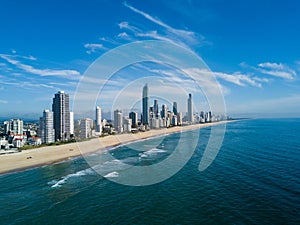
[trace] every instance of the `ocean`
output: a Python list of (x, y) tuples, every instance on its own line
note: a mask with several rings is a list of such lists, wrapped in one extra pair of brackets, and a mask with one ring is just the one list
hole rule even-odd
[[(125, 146), (115, 148), (88, 156), (89, 159), (102, 157), (105, 167), (107, 174), (102, 176), (95, 172), (87, 163), (85, 159), (80, 157), (59, 163), (10, 174), (0, 175), (0, 224), (133, 224), (300, 224), (300, 119), (262, 119), (244, 120), (228, 123), (222, 147), (212, 164), (205, 170), (200, 172), (198, 167), (209, 138), (211, 127), (191, 132), (184, 136), (186, 142), (192, 142), (195, 132), (201, 132), (196, 148), (189, 161), (173, 176), (161, 182), (146, 186), (133, 186), (123, 185), (112, 181), (108, 178), (118, 177), (117, 169), (124, 163), (140, 166), (151, 165), (161, 162), (171, 155), (181, 133), (164, 136), (156, 147), (151, 146), (156, 139), (146, 140), (134, 143), (136, 148), (145, 149), (145, 151), (137, 152)], [(107, 155), (113, 156), (115, 160), (105, 161)], [(145, 148), (150, 144), (150, 149)]]

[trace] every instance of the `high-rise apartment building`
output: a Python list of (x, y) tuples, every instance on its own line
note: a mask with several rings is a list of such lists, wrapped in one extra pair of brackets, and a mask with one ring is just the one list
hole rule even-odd
[(17, 119), (12, 119), (9, 121), (5, 121), (4, 124), (4, 133), (7, 134), (11, 133), (16, 134), (23, 134), (23, 120)]
[(138, 113), (136, 112), (131, 112), (129, 113), (129, 117), (132, 121), (132, 128), (137, 128), (138, 126)]
[(42, 143), (53, 143), (55, 140), (55, 132), (53, 126), (53, 112), (52, 112), (48, 110), (44, 110), (43, 112), (43, 116), (41, 118), (40, 116), (39, 125), (38, 134), (41, 138)]
[(123, 120), (122, 111), (117, 109), (117, 110), (114, 111), (114, 127), (116, 130), (116, 131), (120, 133), (123, 132)]
[(90, 138), (92, 135), (92, 126), (93, 122), (92, 119), (88, 118), (85, 118), (80, 120), (80, 137), (84, 139), (86, 138)]
[(74, 112), (70, 112), (70, 134), (71, 136), (74, 135)]
[(163, 119), (167, 117), (167, 105), (163, 104), (162, 107), (161, 114), (161, 118), (163, 118)]
[(153, 116), (154, 118), (158, 118), (159, 114), (158, 115), (159, 111), (158, 100), (154, 100), (153, 113), (154, 115)]
[(148, 105), (149, 101), (148, 92), (148, 86), (147, 84), (143, 87), (142, 102), (142, 122), (144, 125), (148, 125), (149, 123), (149, 110)]
[(100, 133), (101, 135), (102, 131), (102, 127), (101, 120), (102, 120), (101, 116), (102, 118), (101, 109), (98, 105), (96, 108), (96, 112), (95, 125), (96, 132)]
[(177, 107), (177, 102), (173, 102), (173, 111), (174, 115), (177, 115), (178, 112)]
[(192, 100), (192, 96), (193, 95), (189, 94), (188, 101), (188, 111), (187, 116), (188, 122), (192, 123), (194, 122), (193, 115), (193, 109)]
[(53, 99), (52, 109), (53, 113), (53, 121), (55, 133), (55, 140), (59, 140), (61, 141), (68, 140), (70, 137), (70, 120), (69, 99), (69, 95), (65, 93), (63, 92), (65, 91), (58, 91), (60, 92), (56, 93), (54, 98)]

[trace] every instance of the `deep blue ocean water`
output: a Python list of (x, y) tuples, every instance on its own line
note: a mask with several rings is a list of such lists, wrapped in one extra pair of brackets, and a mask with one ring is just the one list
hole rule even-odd
[[(0, 224), (300, 224), (300, 119), (257, 119), (255, 120), (245, 120), (228, 123), (223, 145), (213, 163), (203, 172), (198, 171), (198, 166), (206, 146), (210, 132), (210, 128), (201, 129), (198, 145), (192, 157), (184, 167), (176, 174), (163, 182), (148, 186), (135, 187), (118, 184), (98, 175), (86, 162), (82, 157), (52, 165), (0, 176)], [(172, 143), (176, 143), (180, 134), (173, 134), (165, 137), (162, 143), (155, 148), (142, 153), (136, 153), (124, 146), (109, 151), (104, 154), (113, 154), (117, 159), (107, 163), (112, 167), (117, 166), (119, 161), (130, 162), (134, 164), (153, 163), (165, 159), (172, 150)], [(154, 140), (149, 139), (136, 144), (145, 146)], [(89, 157), (100, 157), (102, 153), (95, 154)], [(108, 176), (115, 176), (115, 173), (108, 173)]]

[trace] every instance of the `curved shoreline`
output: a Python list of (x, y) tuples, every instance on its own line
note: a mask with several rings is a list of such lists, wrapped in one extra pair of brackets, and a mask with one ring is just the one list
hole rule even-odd
[(0, 175), (18, 172), (25, 170), (52, 164), (66, 160), (71, 159), (111, 148), (137, 141), (143, 141), (143, 140), (168, 134), (177, 133), (217, 125), (236, 121), (238, 120), (232, 120), (228, 121), (224, 121), (202, 124), (196, 124), (187, 126), (167, 128), (136, 133), (135, 134), (129, 133), (106, 136), (106, 137), (97, 138), (87, 141), (72, 143), (56, 146), (49, 146), (28, 150), (23, 150), (22, 152), (5, 155), (0, 155)]

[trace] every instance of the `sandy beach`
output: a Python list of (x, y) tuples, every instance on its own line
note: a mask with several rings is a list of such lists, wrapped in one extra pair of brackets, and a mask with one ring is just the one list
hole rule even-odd
[(0, 174), (14, 172), (23, 170), (44, 165), (50, 164), (73, 158), (79, 156), (88, 154), (129, 142), (136, 141), (144, 139), (161, 135), (201, 128), (229, 122), (231, 121), (222, 121), (220, 122), (216, 122), (204, 124), (198, 124), (186, 126), (179, 127), (174, 127), (166, 129), (152, 130), (145, 132), (122, 134), (106, 136), (107, 137), (96, 138), (86, 141), (55, 146), (50, 146), (44, 147), (28, 150), (24, 150), (21, 152), (12, 154), (0, 155)]

